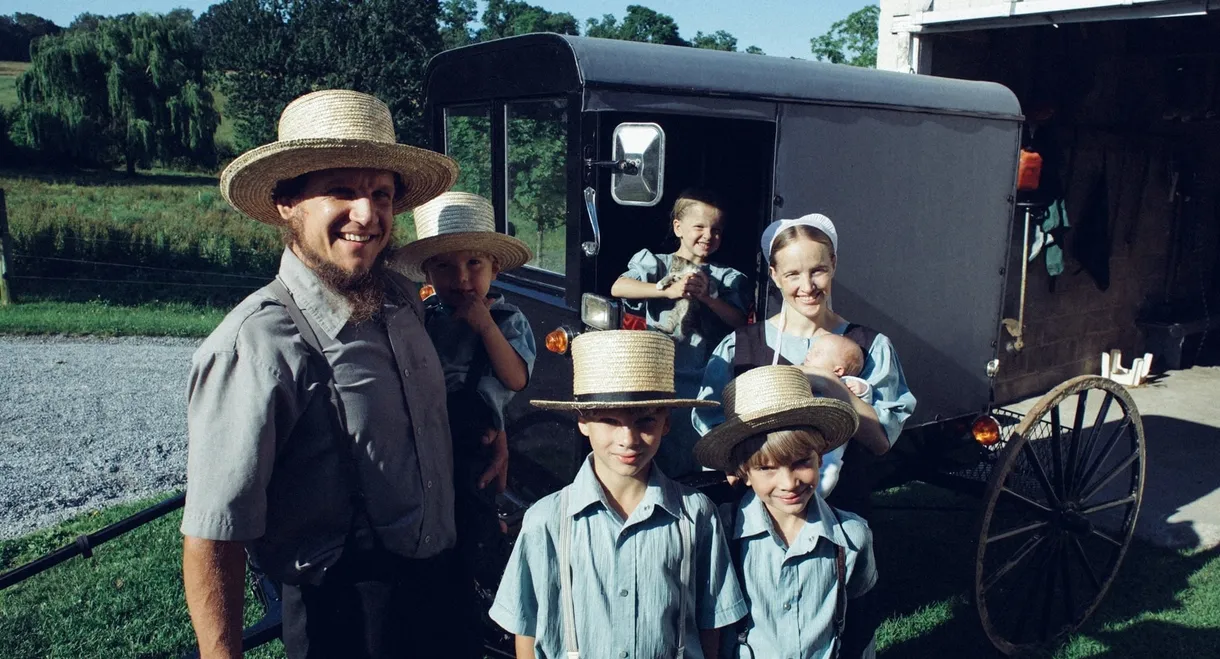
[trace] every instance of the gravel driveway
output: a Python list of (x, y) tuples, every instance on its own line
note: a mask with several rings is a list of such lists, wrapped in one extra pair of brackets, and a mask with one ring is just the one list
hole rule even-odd
[(138, 337), (107, 339), (47, 337), (0, 337), (0, 539), (10, 538), (55, 523), (74, 514), (178, 488), (184, 484), (186, 456), (185, 390), (190, 358), (200, 340)]

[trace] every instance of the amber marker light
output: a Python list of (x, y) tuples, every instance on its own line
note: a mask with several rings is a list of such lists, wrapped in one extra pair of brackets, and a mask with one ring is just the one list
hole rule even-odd
[(560, 327), (547, 334), (545, 338), (546, 348), (551, 352), (562, 355), (568, 352), (570, 345), (571, 337), (569, 332), (565, 327)]
[(436, 294), (435, 288), (431, 284), (426, 284), (420, 288), (419, 293), (421, 300), (425, 300), (432, 296)]
[(974, 440), (982, 446), (991, 446), (997, 443), (1000, 439), (1000, 427), (998, 421), (993, 417), (989, 415), (978, 417), (973, 423), (971, 430)]

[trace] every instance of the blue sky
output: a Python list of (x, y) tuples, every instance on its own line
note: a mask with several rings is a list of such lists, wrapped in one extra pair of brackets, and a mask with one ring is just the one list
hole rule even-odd
[[(809, 39), (825, 32), (833, 22), (872, 2), (868, 0), (638, 0), (623, 2), (611, 2), (588, 0), (528, 0), (553, 11), (568, 11), (583, 23), (584, 19), (610, 13), (622, 19), (628, 4), (640, 4), (674, 17), (684, 38), (691, 39), (698, 30), (707, 33), (722, 29), (736, 35), (741, 50), (750, 45), (757, 45), (770, 55), (810, 58)], [(76, 15), (85, 12), (105, 15), (136, 12), (164, 12), (180, 6), (192, 9), (197, 15), (213, 4), (213, 0), (0, 0), (0, 14), (19, 12), (36, 14), (66, 27)]]

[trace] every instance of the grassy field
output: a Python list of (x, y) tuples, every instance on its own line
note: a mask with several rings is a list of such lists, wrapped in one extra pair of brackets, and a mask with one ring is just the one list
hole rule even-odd
[(0, 61), (0, 108), (8, 108), (16, 106), (18, 102), (16, 86), (16, 78), (28, 68), (29, 64), (25, 62)]
[[(270, 280), (278, 268), (282, 242), (278, 230), (235, 213), (220, 196), (215, 177), (164, 172), (146, 173), (130, 178), (119, 172), (99, 171), (70, 173), (0, 170), (0, 188), (5, 189), (11, 238), (9, 274), (18, 305), (0, 311), (0, 332), (18, 333), (139, 334), (186, 336), (205, 335), (235, 303)], [(396, 234), (401, 242), (411, 239), (409, 214), (398, 218)]]
[[(191, 633), (182, 595), (178, 512), (102, 546), (91, 560), (76, 559), (0, 593), (0, 659), (91, 656), (174, 657), (191, 645)], [(879, 632), (879, 648), (884, 659), (923, 659), (927, 657), (994, 657), (967, 600), (973, 516), (966, 512), (904, 509), (878, 510), (876, 544), (886, 618)], [(1220, 552), (1178, 553), (1135, 542), (1108, 598), (1082, 631), (1049, 655), (1059, 659), (1133, 659), (1157, 656), (1191, 658), (1213, 656), (1220, 637)], [(152, 503), (144, 502), (91, 514), (25, 538), (0, 543), (0, 570), (17, 565), (71, 541), (75, 535), (96, 530)], [(945, 502), (940, 493), (916, 487), (880, 497), (880, 505)], [(278, 644), (252, 656), (281, 656)], [(258, 616), (257, 606), (247, 609), (248, 622)]]
[[(177, 531), (182, 516), (179, 511), (139, 528), (97, 549), (94, 559), (77, 558), (0, 593), (0, 659), (47, 657), (176, 657), (192, 647), (193, 638), (182, 592), (181, 563), (181, 538)], [(100, 529), (156, 502), (152, 500), (119, 506), (100, 513), (90, 513), (56, 527), (19, 539), (0, 543), (0, 570), (14, 567), (71, 542), (76, 535)], [(247, 656), (282, 657), (282, 646), (277, 642)], [(262, 613), (253, 602), (247, 608), (247, 622), (254, 622)]]
[(218, 149), (227, 148), (232, 149), (234, 142), (234, 122), (225, 112), (227, 97), (220, 90), (212, 89), (215, 107), (221, 116), (221, 120), (214, 135), (214, 140)]
[(221, 322), (226, 310), (218, 307), (198, 306), (185, 303), (151, 303), (127, 306), (109, 304), (101, 301), (79, 302), (42, 302), (22, 303), (0, 308), (0, 334), (32, 335), (37, 334), (58, 334), (104, 336), (150, 336), (205, 337)]

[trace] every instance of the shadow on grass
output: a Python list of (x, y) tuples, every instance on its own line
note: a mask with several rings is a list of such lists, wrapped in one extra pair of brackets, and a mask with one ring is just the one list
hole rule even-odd
[[(874, 515), (875, 550), (879, 571), (883, 619), (888, 620), (878, 635), (884, 659), (920, 658), (938, 656), (1001, 657), (986, 639), (971, 600), (977, 502), (925, 486), (915, 485), (878, 495), (878, 505), (955, 505), (973, 510), (917, 510), (880, 508)], [(1220, 549), (1189, 554), (1153, 546), (1136, 538), (1132, 543), (1117, 577), (1095, 613), (1078, 632), (1059, 647), (1028, 655), (1061, 659), (1214, 656), (1220, 639)]]

